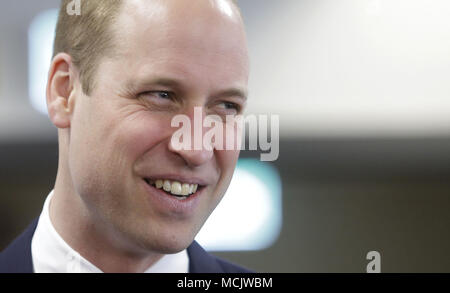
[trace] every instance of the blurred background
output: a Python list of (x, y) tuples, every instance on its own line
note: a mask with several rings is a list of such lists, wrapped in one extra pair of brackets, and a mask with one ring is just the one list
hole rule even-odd
[[(276, 221), (268, 241), (253, 249), (215, 249), (213, 253), (261, 272), (366, 272), (367, 252), (375, 250), (381, 254), (381, 272), (450, 272), (450, 259), (446, 253), (450, 243), (450, 81), (450, 2), (445, 0), (239, 0), (247, 27), (252, 66), (248, 113), (268, 113), (280, 115), (280, 157), (269, 165), (276, 185), (280, 184), (281, 192), (270, 193), (273, 198), (266, 198), (268, 205), (277, 207), (260, 217), (260, 228)], [(41, 30), (40, 49), (33, 46), (33, 24), (41, 13), (59, 6), (59, 0), (3, 0), (0, 11), (0, 251), (40, 213), (45, 198), (54, 185), (58, 158), (56, 130), (45, 115), (39, 112), (36, 100), (44, 96), (35, 83), (47, 76), (34, 69), (51, 61), (38, 52), (49, 45)], [(244, 151), (241, 157), (259, 159), (259, 152)], [(251, 247), (252, 238), (242, 238), (241, 247)], [(249, 219), (253, 208), (248, 205)]]

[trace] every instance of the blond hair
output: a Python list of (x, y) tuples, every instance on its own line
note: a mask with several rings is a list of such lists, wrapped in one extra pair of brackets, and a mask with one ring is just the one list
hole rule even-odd
[(66, 8), (71, 4), (72, 0), (62, 0), (55, 35), (53, 57), (59, 53), (64, 52), (70, 55), (73, 63), (79, 71), (81, 83), (84, 93), (89, 95), (94, 86), (93, 84), (96, 68), (101, 58), (111, 53), (114, 46), (113, 38), (112, 25), (111, 25), (118, 16), (122, 1), (120, 0), (81, 0), (81, 15), (69, 15)]

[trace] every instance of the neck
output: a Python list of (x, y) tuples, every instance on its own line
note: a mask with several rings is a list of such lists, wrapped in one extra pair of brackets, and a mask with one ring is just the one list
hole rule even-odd
[(90, 211), (79, 195), (75, 191), (72, 183), (68, 176), (64, 176), (63, 169), (59, 165), (57, 178), (52, 200), (50, 204), (50, 220), (55, 229), (68, 245), (83, 257), (104, 272), (112, 273), (121, 272), (131, 273), (138, 272), (143, 272), (159, 260), (164, 255), (145, 251), (127, 241), (107, 223), (95, 217)]

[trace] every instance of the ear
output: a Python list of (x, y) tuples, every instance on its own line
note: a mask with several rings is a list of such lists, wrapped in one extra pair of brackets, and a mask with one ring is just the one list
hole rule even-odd
[(71, 117), (73, 113), (74, 107), (75, 90), (74, 86), (75, 82), (76, 74), (70, 55), (63, 53), (58, 53), (53, 59), (50, 68), (48, 78), (46, 94), (47, 96), (47, 106), (50, 119), (57, 128), (69, 128)]

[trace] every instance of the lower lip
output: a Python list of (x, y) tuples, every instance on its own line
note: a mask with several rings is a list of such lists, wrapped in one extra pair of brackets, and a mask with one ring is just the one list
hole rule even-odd
[(179, 215), (184, 216), (189, 216), (193, 214), (198, 204), (200, 196), (202, 195), (204, 188), (197, 190), (197, 192), (191, 195), (187, 198), (182, 200), (178, 199), (174, 196), (169, 195), (164, 191), (153, 186), (148, 184), (144, 179), (142, 181), (151, 201), (153, 206), (154, 206), (159, 210), (166, 213)]

